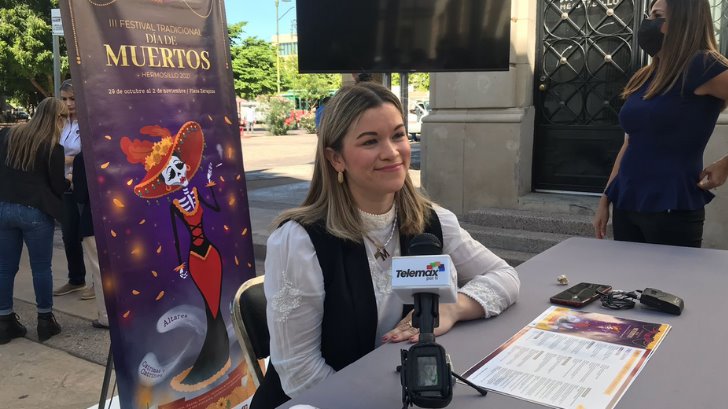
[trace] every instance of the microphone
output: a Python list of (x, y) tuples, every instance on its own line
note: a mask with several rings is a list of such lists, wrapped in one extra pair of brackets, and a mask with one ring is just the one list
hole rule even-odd
[(442, 246), (439, 240), (434, 234), (424, 233), (414, 237), (411, 241), (408, 248), (408, 256), (393, 257), (392, 264), (392, 289), (405, 304), (412, 304), (414, 300), (414, 295), (418, 293), (427, 293), (438, 294), (440, 303), (455, 303), (457, 299), (457, 285), (455, 272), (452, 268), (452, 261), (449, 255), (442, 255)]
[(422, 336), (429, 337), (439, 323), (439, 303), (455, 303), (457, 299), (457, 286), (455, 273), (450, 256), (442, 254), (442, 245), (435, 235), (428, 233), (424, 233), (414, 237), (410, 243), (407, 252), (408, 256), (394, 257), (392, 263), (392, 289), (405, 304), (414, 304), (415, 309), (412, 321), (413, 326), (420, 329)]
[(427, 232), (414, 237), (409, 244), (406, 256), (392, 258), (392, 289), (405, 303), (413, 302), (412, 326), (420, 329), (418, 342), (407, 350), (401, 349), (401, 364), (400, 380), (402, 387), (403, 408), (407, 408), (413, 404), (425, 408), (444, 408), (451, 402), (454, 380), (448, 355), (443, 347), (435, 342), (434, 330), (439, 324), (439, 299), (449, 303), (456, 302), (457, 296), (455, 274), (450, 257), (442, 254), (442, 245), (437, 237)]

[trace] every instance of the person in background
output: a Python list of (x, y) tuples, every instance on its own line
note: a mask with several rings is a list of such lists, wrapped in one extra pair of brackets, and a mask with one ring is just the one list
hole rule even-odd
[(352, 77), (355, 83), (357, 84), (361, 82), (368, 82), (373, 80), (373, 78), (372, 74), (368, 73), (352, 73)]
[(51, 266), (53, 249), (54, 219), (61, 219), (62, 196), (70, 183), (63, 176), (64, 158), (63, 149), (59, 142), (60, 134), (68, 115), (68, 109), (60, 100), (50, 97), (43, 100), (38, 106), (34, 116), (28, 122), (0, 131), (0, 222), (0, 344), (8, 343), (11, 339), (25, 336), (27, 330), (13, 309), (13, 296), (14, 280), (17, 273), (24, 242), (28, 250), (38, 313), (37, 330), (39, 340), (44, 341), (62, 331), (53, 313), (52, 280)]
[(331, 98), (332, 97), (328, 96), (321, 99), (315, 112), (315, 126), (317, 130), (320, 128), (321, 119), (322, 119), (325, 107), (325, 106)]
[(705, 214), (704, 207), (715, 197), (709, 190), (722, 185), (726, 179), (726, 157), (703, 170), (703, 153), (721, 112), (728, 102), (728, 61), (717, 49), (709, 0), (657, 0), (652, 3), (649, 17), (643, 20), (638, 33), (638, 43), (652, 58), (651, 63), (637, 72), (629, 81), (622, 94), (626, 101), (620, 113), (620, 122), (626, 133), (623, 145), (618, 154), (593, 222), (596, 238), (605, 238), (610, 204), (612, 204), (614, 240), (696, 247), (701, 247)]
[[(73, 195), (72, 186), (63, 194), (63, 216), (61, 220), (62, 235), (68, 268), (68, 282), (53, 291), (54, 296), (60, 296), (83, 290), (81, 294), (82, 299), (93, 299), (95, 295), (92, 286), (86, 288), (84, 258), (81, 242), (82, 238), (79, 232), (80, 217), (77, 205)], [(81, 141), (76, 111), (75, 95), (71, 79), (62, 82), (60, 89), (61, 100), (65, 103), (68, 109), (69, 115), (61, 133), (60, 144), (64, 147), (65, 163), (64, 173), (68, 179), (72, 178), (74, 157), (81, 152)]]
[(245, 109), (246, 132), (253, 132), (255, 127), (256, 119), (256, 110), (254, 106), (248, 106)]
[(267, 302), (267, 322), (270, 335), (270, 363), (264, 379), (250, 406), (255, 409), (275, 407), (317, 384), (385, 342), (417, 341), (420, 333), (411, 324), (411, 312), (405, 313), (404, 305), (392, 291), (391, 275), (392, 257), (405, 254), (411, 238), (425, 232), (434, 234), (443, 245), (443, 253), (451, 255), (459, 288), (457, 303), (440, 305), (436, 335), (445, 334), (458, 321), (495, 317), (516, 301), (520, 285), (517, 271), (462, 230), (454, 213), (434, 204), (415, 188), (408, 173), (411, 151), (405, 128), (401, 102), (386, 88), (372, 81), (343, 87), (329, 102), (320, 127), (313, 177), (307, 197), (300, 207), (282, 213), (276, 222), (279, 227), (268, 238), (264, 285)]
[(97, 311), (97, 319), (92, 321), (92, 326), (96, 328), (109, 329), (109, 324), (104, 297), (98, 257), (98, 252), (94, 236), (92, 217), (83, 153), (82, 151), (74, 157), (73, 168), (73, 176), (72, 180), (73, 188), (73, 196), (77, 204), (80, 216), (79, 231), (82, 238), (82, 242), (85, 267), (90, 271), (95, 295)]

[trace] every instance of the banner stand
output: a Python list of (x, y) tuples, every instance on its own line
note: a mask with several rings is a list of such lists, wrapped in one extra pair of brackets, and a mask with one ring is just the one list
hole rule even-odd
[[(107, 400), (108, 392), (111, 376), (113, 369), (113, 361), (112, 350), (111, 346), (110, 346), (107, 358), (103, 381), (99, 400), (98, 409), (103, 409)], [(113, 400), (113, 390), (111, 399)], [(111, 402), (109, 402), (109, 407), (111, 407)]]
[(248, 200), (236, 102), (224, 0), (60, 0), (60, 6), (78, 114), (79, 135), (82, 142), (90, 204), (113, 354), (108, 355), (100, 408), (110, 406), (102, 400), (109, 394), (116, 409), (238, 409), (245, 406), (256, 390), (233, 330), (230, 306), (240, 285), (256, 274)]

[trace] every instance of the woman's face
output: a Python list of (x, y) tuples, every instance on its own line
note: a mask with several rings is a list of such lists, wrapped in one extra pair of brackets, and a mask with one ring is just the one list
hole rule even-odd
[(187, 169), (187, 165), (176, 156), (172, 156), (164, 170), (162, 172), (162, 176), (166, 185), (173, 186), (187, 186), (189, 182), (186, 177)]
[(379, 107), (368, 109), (351, 125), (342, 142), (342, 149), (340, 153), (327, 149), (327, 157), (336, 171), (343, 171), (352, 194), (360, 207), (366, 203), (376, 203), (385, 200), (393, 200), (394, 194), (403, 187), (410, 163), (411, 152), (401, 113), (393, 104), (387, 103)]
[(67, 90), (69, 91), (61, 91), (60, 93), (61, 99), (68, 109), (69, 114), (71, 117), (75, 116), (75, 97), (73, 91)]
[[(650, 11), (649, 18), (652, 20), (660, 18), (667, 18), (667, 5), (666, 0), (657, 0), (653, 5)], [(668, 22), (667, 19), (664, 24), (663, 23), (660, 30), (663, 34), (667, 33)]]

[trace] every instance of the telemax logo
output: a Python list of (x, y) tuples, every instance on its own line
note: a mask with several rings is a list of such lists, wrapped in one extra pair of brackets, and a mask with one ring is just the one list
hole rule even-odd
[(412, 303), (412, 295), (421, 292), (436, 292), (440, 297), (440, 303), (452, 303), (457, 301), (457, 277), (449, 255), (423, 255), (421, 256), (413, 256), (393, 257), (391, 273), (392, 285), (393, 290), (404, 303)]
[(438, 279), (438, 272), (445, 272), (445, 265), (439, 261), (435, 261), (426, 265), (426, 268), (422, 270), (418, 269), (417, 270), (409, 269), (404, 270), (402, 269), (396, 269), (396, 278), (413, 277), (424, 277), (428, 280), (434, 280)]

